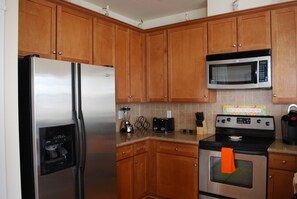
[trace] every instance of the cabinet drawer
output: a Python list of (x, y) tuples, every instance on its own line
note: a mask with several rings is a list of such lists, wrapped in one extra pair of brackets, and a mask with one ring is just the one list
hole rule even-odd
[(141, 141), (143, 142), (138, 142), (133, 145), (133, 147), (134, 155), (135, 155), (149, 151), (148, 150), (148, 142), (146, 141)]
[(269, 154), (269, 168), (279, 169), (283, 170), (296, 171), (296, 157), (291, 155), (281, 154)]
[(126, 159), (124, 158), (132, 157), (133, 155), (133, 147), (132, 145), (128, 145), (126, 146), (118, 147), (117, 150), (117, 154), (116, 156), (117, 160)]
[(198, 157), (198, 145), (185, 144), (172, 142), (165, 142), (159, 141), (157, 144), (157, 152), (163, 153), (167, 153), (171, 154), (180, 155), (191, 157)]

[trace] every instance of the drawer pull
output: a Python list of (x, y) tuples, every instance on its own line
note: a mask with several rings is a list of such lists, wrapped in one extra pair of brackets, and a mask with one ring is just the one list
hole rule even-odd
[(286, 164), (287, 162), (288, 161), (284, 160), (283, 159), (282, 164)]
[(175, 151), (178, 151), (178, 148), (176, 146)]
[(122, 154), (123, 155), (127, 154), (123, 151)]
[(196, 167), (197, 167), (197, 166), (196, 162), (193, 166)]
[(273, 176), (269, 175), (269, 179), (272, 179), (272, 177)]

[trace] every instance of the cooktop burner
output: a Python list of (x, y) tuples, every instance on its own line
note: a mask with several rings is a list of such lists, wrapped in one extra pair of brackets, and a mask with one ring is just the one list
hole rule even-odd
[(220, 151), (222, 147), (228, 147), (233, 148), (235, 152), (241, 153), (254, 154), (262, 154), (266, 155), (268, 147), (272, 144), (275, 139), (275, 131), (274, 118), (271, 116), (247, 116), (225, 115), (217, 115), (216, 120), (216, 134), (208, 138), (204, 139), (199, 142), (199, 148), (204, 149)]

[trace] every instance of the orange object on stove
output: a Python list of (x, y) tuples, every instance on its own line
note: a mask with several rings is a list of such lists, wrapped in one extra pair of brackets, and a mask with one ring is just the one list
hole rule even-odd
[(236, 171), (235, 164), (233, 148), (229, 148), (223, 147), (221, 149), (221, 172), (224, 173), (230, 174)]

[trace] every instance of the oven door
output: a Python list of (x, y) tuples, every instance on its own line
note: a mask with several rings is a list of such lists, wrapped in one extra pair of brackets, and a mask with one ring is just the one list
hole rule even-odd
[(201, 193), (200, 199), (202, 198), (203, 192), (209, 194), (213, 194), (219, 196), (234, 198), (249, 198), (266, 199), (266, 194), (267, 166), (267, 157), (262, 155), (251, 155), (245, 154), (235, 153), (235, 159), (236, 171), (231, 174), (227, 174), (221, 173), (221, 151), (213, 151), (209, 150), (199, 149), (199, 193)]

